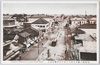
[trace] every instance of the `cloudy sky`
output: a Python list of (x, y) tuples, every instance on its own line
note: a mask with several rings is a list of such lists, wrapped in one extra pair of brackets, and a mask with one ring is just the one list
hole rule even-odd
[(31, 14), (61, 14), (76, 15), (80, 15), (80, 14), (84, 15), (86, 10), (87, 14), (91, 14), (95, 15), (97, 12), (96, 13), (97, 9), (97, 4), (95, 3), (3, 3), (3, 13), (6, 14), (6, 13), (13, 14), (17, 13), (18, 14), (24, 14), (22, 13)]

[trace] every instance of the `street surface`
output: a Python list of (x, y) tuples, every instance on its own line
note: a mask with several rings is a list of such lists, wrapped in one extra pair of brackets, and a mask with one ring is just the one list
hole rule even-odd
[[(65, 59), (65, 48), (66, 48), (64, 44), (64, 31), (60, 29), (57, 33), (51, 35), (56, 37), (57, 40), (57, 45), (54, 47), (50, 45), (50, 43), (48, 44), (48, 43), (46, 43), (47, 44), (46, 49), (40, 55), (37, 60), (64, 60)], [(49, 48), (49, 55), (51, 55), (48, 57), (48, 53), (47, 53)], [(57, 37), (56, 36), (57, 36)]]
[[(70, 47), (67, 40), (67, 42), (64, 41), (66, 40), (65, 37), (65, 31), (64, 27), (66, 23), (67, 22), (62, 22), (64, 21), (60, 22), (58, 26), (55, 27), (57, 28), (52, 29), (54, 30), (50, 32), (45, 34), (46, 35), (48, 39), (44, 39), (39, 42), (39, 47), (38, 44), (34, 46), (34, 45), (29, 48), (29, 50), (24, 53), (22, 53), (21, 58), (21, 60), (66, 60), (66, 58), (70, 58), (70, 55), (67, 54), (71, 54), (70, 48), (68, 47)], [(52, 46), (51, 44), (53, 39), (56, 39), (57, 41), (56, 46)], [(66, 54), (65, 52), (66, 50)]]

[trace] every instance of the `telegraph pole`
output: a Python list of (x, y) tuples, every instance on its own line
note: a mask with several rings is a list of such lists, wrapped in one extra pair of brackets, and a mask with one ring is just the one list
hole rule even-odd
[[(39, 40), (41, 37), (41, 31), (39, 29)], [(40, 39), (38, 42), (38, 55), (39, 53), (39, 45)]]
[(39, 42), (38, 44), (38, 55), (39, 53)]

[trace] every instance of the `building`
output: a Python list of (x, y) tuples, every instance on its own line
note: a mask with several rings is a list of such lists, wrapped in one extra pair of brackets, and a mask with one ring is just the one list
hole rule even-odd
[(32, 28), (27, 28), (18, 33), (19, 37), (18, 42), (24, 45), (25, 49), (27, 50), (30, 46), (35, 44), (38, 43), (39, 30), (38, 32), (36, 29)]
[(19, 19), (18, 23), (20, 26), (24, 25), (25, 22), (28, 22), (27, 17), (22, 17), (24, 18), (20, 18), (20, 21)]
[(3, 28), (4, 28), (10, 32), (14, 31), (15, 27), (16, 29), (18, 25), (17, 26), (18, 21), (17, 23), (16, 19), (12, 18), (12, 16), (4, 16), (3, 19)]
[(22, 26), (24, 22), (28, 22), (27, 18), (27, 14), (15, 14), (11, 17), (13, 18), (17, 19), (15, 20), (19, 22), (17, 24), (20, 26)]
[(86, 34), (88, 34), (95, 38), (96, 40), (97, 34), (97, 28), (96, 30), (97, 27), (96, 26), (98, 25), (94, 24), (86, 24), (82, 25), (78, 28), (86, 32)]
[(21, 51), (20, 51), (23, 47), (24, 46), (19, 43), (18, 42), (19, 36), (14, 32), (8, 33), (10, 32), (5, 29), (3, 29), (3, 60), (20, 60), (20, 55)]
[(20, 55), (21, 51), (20, 50), (22, 49), (23, 45), (19, 44), (16, 42), (6, 41), (3, 45), (3, 60), (20, 60)]
[(30, 39), (30, 34), (24, 31), (23, 31), (18, 34), (19, 36), (18, 42), (24, 45), (26, 47), (24, 48), (28, 48), (32, 45), (27, 41)]
[[(33, 39), (34, 43), (35, 41), (38, 42), (39, 38), (38, 38), (40, 34), (39, 31), (34, 28), (30, 27), (24, 30), (27, 32), (31, 35), (30, 37), (32, 41)], [(31, 43), (32, 43), (32, 42), (31, 41)]]
[(9, 40), (13, 40), (16, 35), (16, 33), (14, 32), (9, 33), (7, 30), (3, 29), (4, 34), (3, 35), (3, 40), (5, 41)]
[(92, 24), (96, 24), (97, 18), (96, 17), (92, 17), (90, 18), (89, 19), (89, 23)]
[[(75, 39), (73, 47), (74, 49), (74, 55), (75, 55), (77, 59), (82, 60), (97, 60), (97, 56), (96, 58), (97, 54), (97, 47), (96, 34), (97, 33), (96, 30), (96, 24), (84, 24), (80, 26), (79, 27), (76, 32), (77, 34), (78, 35), (74, 36)], [(80, 32), (78, 31), (81, 30)], [(87, 57), (88, 57), (88, 58), (87, 59)]]
[(31, 27), (38, 29), (36, 30), (41, 30), (42, 32), (46, 32), (47, 34), (49, 27), (49, 22), (46, 20), (42, 18), (39, 18), (39, 19), (33, 22), (32, 21)]
[[(77, 59), (82, 60), (97, 60), (96, 57), (97, 59), (96, 55), (97, 57), (96, 53), (97, 55), (97, 43), (95, 39), (88, 34), (80, 34), (77, 36), (75, 36), (75, 40), (74, 49), (76, 56), (77, 54)], [(88, 57), (88, 58), (87, 59), (87, 57)]]
[(82, 17), (73, 17), (75, 18), (71, 18), (71, 24), (73, 25), (74, 24), (78, 25), (87, 24), (88, 22), (86, 21), (88, 20)]

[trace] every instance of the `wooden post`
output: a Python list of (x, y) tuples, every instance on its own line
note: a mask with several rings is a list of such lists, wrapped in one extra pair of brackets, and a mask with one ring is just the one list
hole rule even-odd
[(50, 50), (49, 49), (47, 50), (48, 58), (50, 57)]

